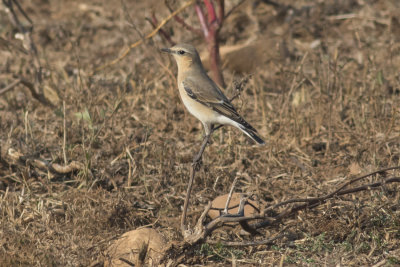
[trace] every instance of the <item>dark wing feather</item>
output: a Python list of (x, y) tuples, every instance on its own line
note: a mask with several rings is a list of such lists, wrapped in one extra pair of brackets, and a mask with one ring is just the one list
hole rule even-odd
[(249, 129), (256, 132), (256, 130), (240, 116), (234, 107), (231, 103), (214, 82), (206, 75), (202, 79), (198, 79), (195, 81), (189, 76), (182, 81), (183, 86), (188, 96), (202, 104), (207, 106), (211, 108), (218, 113), (227, 117)]

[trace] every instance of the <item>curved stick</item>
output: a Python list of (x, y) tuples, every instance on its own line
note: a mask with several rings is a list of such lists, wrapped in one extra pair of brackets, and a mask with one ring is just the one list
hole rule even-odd
[(212, 128), (210, 134), (205, 136), (202, 143), (201, 147), (198, 153), (194, 156), (192, 164), (192, 168), (190, 172), (190, 177), (186, 195), (184, 205), (183, 211), (181, 219), (181, 230), (184, 236), (185, 236), (186, 231), (188, 230), (186, 224), (186, 220), (188, 205), (189, 204), (192, 187), (196, 171), (198, 170), (201, 165), (201, 162), (202, 156), (207, 145), (213, 132), (215, 131), (215, 128)]

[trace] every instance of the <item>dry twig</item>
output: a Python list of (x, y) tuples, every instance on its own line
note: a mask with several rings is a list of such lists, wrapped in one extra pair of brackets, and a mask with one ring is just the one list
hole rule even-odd
[(21, 83), (21, 80), (20, 79), (16, 79), (16, 80), (4, 88), (0, 89), (0, 95), (3, 94), (17, 86), (17, 85)]
[[(168, 43), (172, 46), (176, 44), (172, 39), (170, 35), (162, 29), (160, 29), (159, 32), (163, 37), (164, 39), (168, 41)], [(146, 18), (147, 21), (151, 24), (154, 29), (157, 28), (158, 21), (153, 11), (151, 18)]]
[[(363, 185), (344, 190), (347, 186), (358, 181), (376, 174), (384, 173), (390, 170), (400, 169), (400, 166), (396, 166), (379, 170), (353, 179), (347, 182), (331, 193), (318, 197), (302, 199), (293, 199), (281, 202), (266, 208), (260, 215), (246, 216), (244, 214), (244, 207), (247, 202), (247, 198), (242, 195), (237, 214), (226, 214), (224, 213), (207, 224), (203, 225), (205, 218), (205, 214), (207, 214), (211, 207), (211, 203), (206, 207), (203, 213), (198, 220), (195, 228), (193, 232), (185, 231), (185, 241), (191, 245), (206, 241), (207, 236), (208, 238), (214, 230), (223, 226), (227, 223), (237, 222), (242, 228), (242, 229), (252, 234), (258, 234), (257, 229), (278, 224), (285, 218), (289, 217), (301, 210), (314, 208), (326, 202), (326, 200), (339, 196), (362, 191), (369, 190), (383, 186), (390, 183), (400, 183), (400, 177), (391, 177), (378, 182)], [(281, 212), (277, 212), (275, 216), (269, 217), (265, 215), (267, 211), (269, 212), (276, 208), (296, 202), (306, 202), (287, 209)], [(283, 234), (276, 237), (277, 238), (251, 242), (246, 242), (247, 246), (264, 244), (268, 244), (275, 240), (284, 236)], [(226, 245), (231, 245), (238, 246), (239, 242), (222, 242)], [(257, 220), (260, 221), (251, 225), (248, 222)]]
[[(201, 35), (202, 33), (201, 29), (197, 28), (194, 28), (186, 23), (180, 16), (176, 15), (175, 17), (174, 15), (174, 19), (186, 29), (198, 35)], [(166, 0), (164, 2), (167, 8), (169, 9), (170, 13), (173, 13), (173, 9), (169, 3), (169, 2), (170, 1)]]
[[(19, 31), (22, 36), (23, 46), (29, 54), (33, 60), (34, 64), (35, 81), (34, 83), (30, 82), (25, 78), (15, 75), (19, 82), (28, 88), (31, 92), (33, 97), (43, 104), (53, 107), (53, 106), (45, 97), (43, 93), (42, 82), (42, 68), (36, 46), (31, 36), (34, 26), (32, 21), (29, 17), (25, 12), (17, 0), (3, 0), (4, 5), (7, 9), (9, 16), (11, 22), (14, 26)], [(20, 11), (19, 12), (23, 17), (29, 24), (29, 26), (25, 26), (21, 21), (16, 11)], [(14, 86), (9, 85), (7, 88), (12, 89)]]
[(201, 147), (199, 151), (195, 156), (193, 160), (191, 172), (190, 170), (190, 177), (186, 195), (184, 205), (183, 211), (181, 219), (181, 230), (184, 237), (190, 234), (186, 225), (186, 220), (188, 205), (189, 204), (192, 187), (196, 171), (200, 168), (202, 156), (207, 145), (213, 132), (217, 129), (213, 127), (211, 130), (210, 134), (205, 136), (202, 143)]
[(84, 169), (84, 165), (82, 163), (75, 161), (73, 161), (68, 164), (64, 166), (61, 165), (56, 163), (52, 163), (46, 160), (38, 158), (27, 156), (11, 148), (8, 151), (8, 156), (13, 160), (16, 162), (19, 162), (30, 165), (37, 168), (47, 170), (57, 174), (65, 174), (70, 173), (77, 170), (81, 170)]
[[(161, 28), (163, 26), (176, 15), (178, 14), (188, 7), (192, 5), (195, 1), (196, 0), (190, 0), (183, 5), (178, 9), (172, 13), (166, 18), (162, 20), (160, 24), (150, 33), (146, 35), (144, 39), (146, 40), (152, 38)], [(95, 69), (95, 72), (102, 70), (117, 63), (118, 62), (128, 55), (131, 50), (132, 49), (143, 43), (143, 39), (141, 39), (136, 42), (130, 45), (122, 54), (122, 55), (112, 61), (105, 64)]]
[(44, 95), (40, 93), (37, 93), (37, 91), (35, 88), (35, 84), (23, 78), (19, 78), (21, 84), (28, 88), (31, 93), (33, 97), (43, 104), (47, 105), (51, 107), (54, 107), (54, 105), (46, 99)]

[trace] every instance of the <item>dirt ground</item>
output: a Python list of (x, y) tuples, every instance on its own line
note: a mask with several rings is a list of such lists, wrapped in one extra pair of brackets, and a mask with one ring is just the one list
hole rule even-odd
[[(163, 1), (60, 1), (32, 0), (19, 2), (34, 24), (32, 36), (43, 71), (41, 84), (46, 101), (42, 101), (21, 83), (0, 95), (0, 266), (100, 266), (107, 260), (106, 249), (121, 234), (142, 226), (149, 226), (161, 232), (169, 242), (182, 240), (179, 223), (193, 155), (198, 151), (203, 135), (202, 125), (184, 109), (177, 91), (175, 62), (158, 48), (171, 46), (158, 34), (135, 48), (119, 62), (99, 71), (93, 70), (119, 57), (128, 46), (154, 30), (146, 18), (151, 18), (153, 11), (159, 22), (170, 14)], [(396, 0), (326, 0), (279, 1), (280, 7), (258, 1), (248, 0), (227, 18), (221, 31), (221, 51), (235, 51), (223, 54), (226, 96), (235, 95), (234, 84), (243, 79), (250, 79), (240, 97), (233, 102), (242, 115), (257, 129), (267, 144), (260, 148), (235, 128), (224, 127), (214, 134), (212, 143), (205, 152), (202, 167), (196, 177), (189, 214), (192, 227), (210, 199), (229, 192), (233, 180), (239, 178), (235, 192), (252, 194), (270, 204), (293, 198), (317, 197), (331, 192), (350, 179), (377, 170), (400, 165), (400, 2)], [(182, 263), (188, 265), (261, 265), (400, 266), (400, 195), (398, 182), (377, 188), (336, 197), (313, 209), (299, 212), (279, 224), (261, 230), (262, 236), (241, 236), (239, 227), (226, 227), (215, 231), (208, 240), (219, 241), (200, 244), (187, 254)], [(18, 79), (35, 82), (35, 59), (24, 47), (9, 19), (5, 6), (0, 6), (0, 91)], [(203, 53), (206, 46), (202, 38), (187, 30), (171, 19), (163, 28), (177, 42), (193, 43)], [(263, 240), (284, 230), (286, 235), (272, 244), (247, 247), (233, 247), (223, 244), (228, 241)], [(63, 166), (76, 161), (80, 169), (62, 174), (34, 163), (36, 159)], [(398, 169), (372, 176), (359, 182), (356, 186), (400, 175)], [(192, 27), (200, 25), (192, 6), (180, 14)], [(172, 8), (177, 9), (185, 1), (171, 1)], [(227, 11), (239, 1), (225, 1)], [(22, 155), (22, 160), (14, 160), (12, 153)]]

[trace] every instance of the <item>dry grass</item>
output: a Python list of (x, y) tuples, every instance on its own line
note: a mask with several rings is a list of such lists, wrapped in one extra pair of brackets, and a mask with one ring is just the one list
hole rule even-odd
[[(22, 3), (35, 24), (34, 37), (44, 69), (45, 93), (57, 108), (47, 107), (34, 99), (26, 88), (18, 86), (0, 97), (0, 182), (1, 242), (0, 265), (80, 266), (104, 260), (103, 253), (111, 240), (128, 230), (149, 224), (163, 232), (169, 240), (180, 240), (179, 222), (192, 156), (198, 149), (203, 134), (201, 124), (185, 112), (177, 94), (175, 76), (176, 68), (172, 60), (160, 54), (157, 47), (167, 46), (159, 37), (135, 49), (120, 63), (89, 77), (93, 69), (113, 59), (126, 47), (140, 38), (136, 30), (128, 24), (120, 3), (60, 1), (51, 5), (44, 1)], [(235, 177), (239, 177), (237, 192), (252, 192), (270, 203), (296, 197), (318, 196), (331, 191), (344, 181), (358, 174), (400, 164), (400, 76), (400, 34), (399, 5), (397, 1), (298, 1), (291, 19), (262, 3), (253, 11), (249, 2), (227, 20), (222, 32), (222, 43), (231, 44), (244, 42), (253, 36), (263, 41), (259, 48), (263, 57), (241, 97), (233, 103), (267, 141), (266, 147), (256, 147), (242, 134), (231, 128), (224, 128), (216, 133), (204, 156), (204, 166), (196, 178), (190, 216), (193, 224), (207, 202), (218, 195), (227, 193)], [(236, 261), (241, 264), (345, 265), (400, 264), (400, 196), (397, 184), (379, 189), (336, 198), (312, 211), (301, 212), (280, 226), (265, 230), (266, 238), (286, 226), (289, 236), (273, 245), (248, 248), (236, 248), (205, 244), (186, 258), (186, 264), (223, 265)], [(0, 89), (11, 83), (13, 73), (33, 80), (32, 60), (13, 46), (0, 43)], [(66, 124), (66, 160), (84, 163), (83, 171), (60, 175), (9, 160), (7, 152), (10, 147), (28, 156), (63, 164), (64, 116)], [(136, 27), (143, 34), (153, 30), (144, 18), (153, 8), (161, 19), (169, 14), (157, 1), (137, 1), (126, 5)], [(165, 27), (173, 30), (175, 40), (190, 42), (200, 47), (202, 41), (193, 37), (171, 21)], [(13, 32), (3, 8), (0, 12), (0, 36), (14, 44)], [(214, 232), (213, 239), (240, 240), (236, 228)], [(227, 65), (224, 75), (228, 84), (245, 75), (233, 72)], [(191, 22), (196, 23), (193, 11), (186, 11)], [(226, 89), (226, 95), (233, 95), (233, 89)]]

